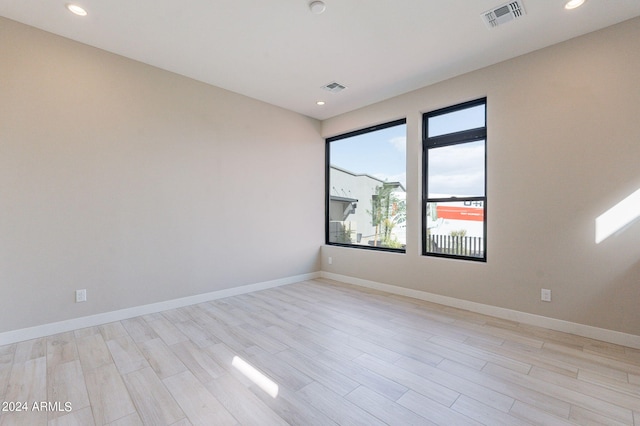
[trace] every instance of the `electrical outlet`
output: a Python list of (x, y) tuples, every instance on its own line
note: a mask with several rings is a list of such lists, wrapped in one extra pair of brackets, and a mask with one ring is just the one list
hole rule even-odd
[(81, 290), (76, 290), (75, 295), (75, 302), (78, 303), (82, 302), (86, 302), (87, 298), (86, 291), (86, 289), (79, 289)]
[(332, 263), (332, 257), (328, 257), (328, 264), (331, 265)]
[(551, 290), (549, 289), (541, 289), (541, 300), (547, 302), (551, 302)]

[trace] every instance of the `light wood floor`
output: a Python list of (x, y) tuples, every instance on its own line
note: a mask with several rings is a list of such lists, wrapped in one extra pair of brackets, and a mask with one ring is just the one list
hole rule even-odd
[[(27, 412), (0, 412), (0, 425), (224, 425), (228, 424), (257, 425), (381, 425), (466, 425), (571, 424), (640, 425), (640, 351), (575, 336), (527, 326), (420, 301), (321, 280), (316, 280), (229, 298), (48, 337), (0, 347), (0, 402), (28, 402)], [(235, 356), (256, 368), (278, 386), (274, 398), (235, 368)], [(33, 402), (50, 402), (49, 411), (33, 411)], [(71, 411), (65, 411), (65, 402), (71, 403)]]

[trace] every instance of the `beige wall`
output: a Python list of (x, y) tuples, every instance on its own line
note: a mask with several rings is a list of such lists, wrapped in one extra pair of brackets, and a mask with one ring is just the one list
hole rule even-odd
[[(323, 242), (324, 143), (319, 133), (320, 123), (306, 117), (0, 18), (0, 332), (110, 311), (317, 271), (319, 249)], [(87, 303), (74, 304), (74, 289), (87, 288)]]
[[(407, 253), (403, 255), (326, 246), (322, 249), (322, 270), (329, 272), (399, 286), (578, 323), (640, 335), (640, 221), (599, 244), (595, 244), (595, 218), (640, 187), (640, 17), (618, 25), (484, 69), (474, 72), (323, 122), (323, 136), (328, 137), (344, 132), (403, 117), (408, 119), (407, 166), (408, 242)], [(420, 145), (421, 113), (484, 96), (488, 97), (488, 260), (486, 264), (420, 256)], [(552, 289), (552, 303), (540, 302), (540, 288)], [(333, 259), (332, 266), (326, 261), (330, 255)]]
[[(319, 269), (340, 274), (640, 335), (640, 222), (597, 245), (594, 241), (594, 218), (640, 187), (640, 86), (637, 75), (640, 68), (640, 18), (325, 121), (322, 125), (322, 138), (406, 116), (408, 122), (408, 196), (407, 251), (405, 255), (323, 246), (320, 266), (317, 252), (323, 241), (324, 145), (317, 121), (0, 18), (0, 332), (311, 272)], [(486, 264), (420, 256), (420, 113), (483, 96), (488, 96), (488, 260)], [(73, 291), (86, 287), (89, 302), (73, 304)], [(553, 289), (553, 302), (544, 303), (539, 300), (541, 287)]]

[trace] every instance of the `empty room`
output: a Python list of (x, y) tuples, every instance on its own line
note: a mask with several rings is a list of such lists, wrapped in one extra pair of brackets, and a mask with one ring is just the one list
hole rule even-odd
[(0, 0), (0, 425), (126, 425), (640, 425), (640, 2), (636, 0), (399, 1), (389, 2), (283, 0), (265, 1), (28, 1)]

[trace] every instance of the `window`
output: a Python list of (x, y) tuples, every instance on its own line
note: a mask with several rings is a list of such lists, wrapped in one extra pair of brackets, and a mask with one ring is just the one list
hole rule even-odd
[(486, 262), (486, 99), (481, 99), (423, 114), (423, 255), (459, 258)]
[(406, 217), (405, 191), (406, 181), (406, 120), (402, 119), (338, 136), (326, 139), (326, 156), (327, 160), (326, 179), (326, 244), (404, 252), (406, 241), (405, 225)]

